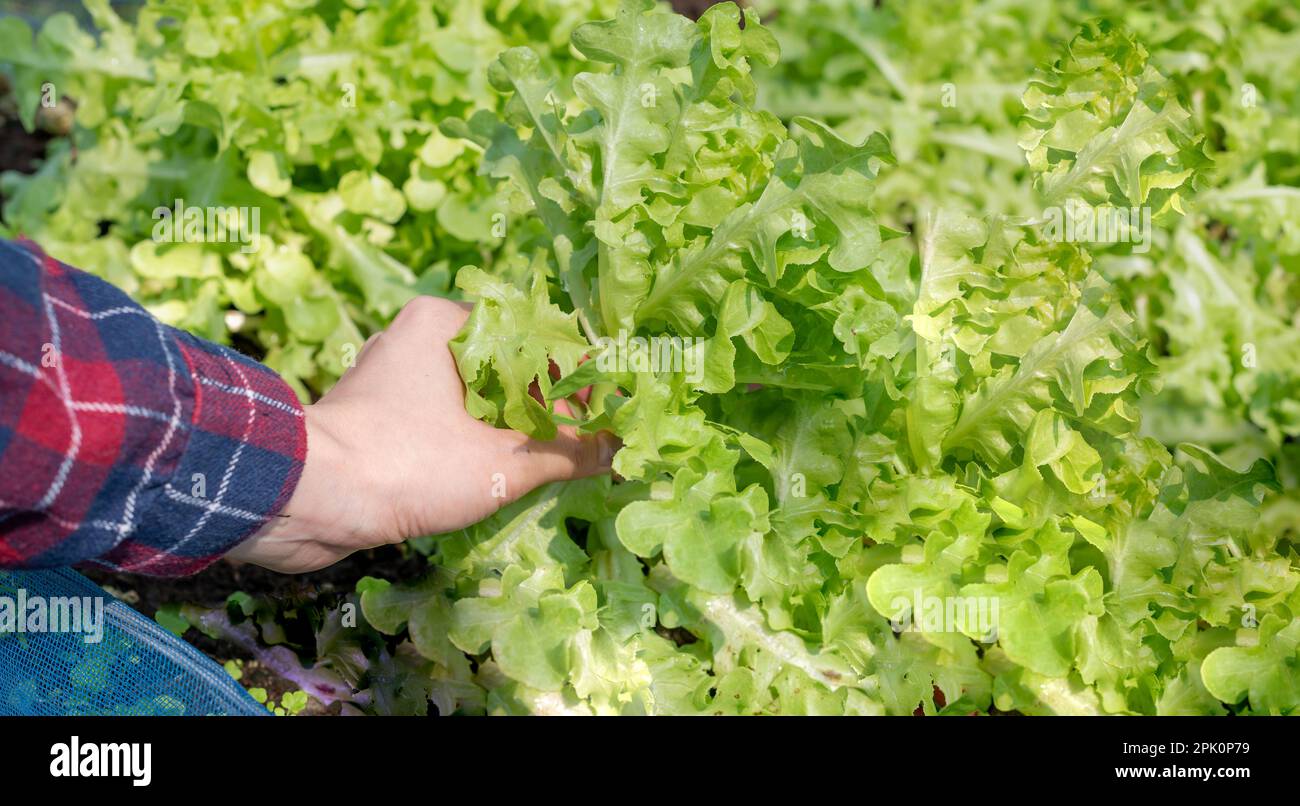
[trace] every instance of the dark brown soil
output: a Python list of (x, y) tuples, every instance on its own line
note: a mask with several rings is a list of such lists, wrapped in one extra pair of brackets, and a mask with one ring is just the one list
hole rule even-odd
[[(672, 0), (671, 4), (675, 11), (691, 18), (696, 19), (719, 0)], [(740, 5), (746, 5), (742, 1)]]
[(0, 119), (0, 171), (13, 170), (23, 173), (31, 173), (36, 169), (38, 161), (44, 156), (47, 144), (51, 136), (43, 132), (28, 133), (17, 119)]
[[(239, 683), (247, 689), (262, 688), (267, 692), (269, 700), (279, 703), (284, 694), (294, 692), (297, 687), (281, 679), (276, 673), (255, 661), (246, 660), (242, 667)], [(342, 710), (342, 703), (337, 702), (328, 707), (324, 706), (314, 698), (309, 697), (305, 708), (299, 712), (298, 716), (318, 716), (339, 715)]]
[(415, 552), (395, 546), (384, 547), (356, 553), (328, 568), (306, 574), (286, 575), (249, 564), (221, 561), (191, 577), (159, 578), (112, 572), (97, 568), (78, 569), (85, 575), (102, 586), (107, 585), (118, 591), (134, 591), (140, 599), (132, 605), (150, 617), (162, 605), (181, 602), (210, 607), (222, 606), (230, 594), (239, 591), (292, 603), (311, 603), (324, 596), (349, 593), (362, 576), (380, 577), (391, 581), (420, 578), (427, 568), (427, 561)]

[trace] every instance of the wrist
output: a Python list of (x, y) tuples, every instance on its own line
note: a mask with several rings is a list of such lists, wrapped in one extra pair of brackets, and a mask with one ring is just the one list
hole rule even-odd
[(227, 555), (231, 559), (249, 562), (283, 572), (304, 572), (325, 566), (368, 544), (367, 522), (362, 511), (366, 491), (359, 489), (362, 474), (350, 473), (349, 452), (340, 438), (330, 410), (318, 403), (304, 407), (304, 419), (307, 436), (306, 460), (299, 481), (286, 506), (261, 528)]

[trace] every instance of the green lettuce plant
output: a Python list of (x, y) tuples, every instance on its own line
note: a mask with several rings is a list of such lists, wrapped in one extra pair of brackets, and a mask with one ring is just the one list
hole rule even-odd
[[(1090, 245), (1098, 271), (1113, 281), (1154, 350), (1163, 389), (1143, 398), (1145, 429), (1171, 447), (1190, 434), (1243, 464), (1265, 457), (1278, 467), (1289, 492), (1300, 484), (1295, 439), (1297, 261), (1295, 227), (1298, 183), (1296, 54), (1300, 15), (1291, 5), (1270, 0), (1181, 2), (1173, 0), (1140, 6), (1106, 0), (985, 4), (956, 0), (934, 3), (866, 4), (835, 0), (788, 0), (756, 5), (770, 21), (785, 54), (778, 68), (760, 77), (760, 99), (782, 118), (815, 112), (849, 136), (883, 127), (900, 154), (898, 169), (883, 177), (874, 205), (884, 222), (904, 227), (931, 206), (1038, 217), (1052, 201), (1053, 188), (1031, 175), (1017, 142), (1060, 114), (1062, 125), (1054, 136), (1066, 149), (1103, 148), (1121, 120), (1102, 120), (1132, 107), (1113, 99), (1149, 91), (1145, 108), (1182, 119), (1177, 130), (1202, 133), (1197, 149), (1180, 155), (1199, 164), (1193, 186), (1178, 179), (1178, 214), (1155, 227), (1149, 250), (1139, 254), (1127, 246)], [(1300, 528), (1300, 511), (1291, 492), (1266, 504), (1268, 527), (1294, 536)], [(1074, 164), (1060, 150), (1032, 149), (1025, 154), (1049, 174)], [(1075, 112), (1073, 98), (1052, 93), (1072, 79), (1075, 87), (1096, 93)], [(1125, 195), (1116, 184), (1080, 195), (1119, 203)], [(1194, 165), (1176, 159), (1167, 166), (1165, 180)], [(1076, 29), (1087, 25), (1093, 33), (1065, 48)], [(1032, 65), (1053, 66), (1034, 83)], [(1168, 193), (1156, 186), (1153, 213)], [(1123, 20), (1122, 28), (1104, 32), (1108, 20)], [(1143, 80), (1149, 66), (1164, 80)]]
[[(693, 24), (637, 0), (627, 0), (614, 20), (578, 27), (573, 47), (601, 71), (577, 75), (571, 107), (554, 104), (549, 77), (527, 50), (507, 51), (489, 70), (494, 86), (510, 95), (500, 118), (486, 111), (442, 127), (484, 150), (483, 174), (507, 182), (547, 228), (552, 246), (535, 260), (526, 293), (506, 280), (466, 270), (459, 277), (481, 306), (454, 344), (474, 414), (545, 438), (560, 420), (553, 402), (592, 387), (573, 423), (620, 436), (615, 480), (548, 485), (479, 525), (433, 542), (434, 575), (420, 584), (369, 588), (360, 601), (436, 666), (441, 708), (515, 713), (857, 713), (1164, 713), (1287, 712), (1296, 707), (1291, 644), (1252, 645), (1291, 622), (1299, 576), (1277, 538), (1257, 528), (1261, 504), (1279, 485), (1267, 460), (1234, 467), (1193, 443), (1170, 450), (1141, 431), (1140, 401), (1159, 385), (1156, 364), (1121, 290), (1096, 271), (1089, 246), (1051, 237), (1039, 218), (975, 217), (928, 200), (908, 233), (880, 224), (874, 193), (899, 166), (887, 138), (874, 133), (856, 145), (808, 117), (783, 124), (757, 104), (753, 69), (776, 62), (777, 45), (755, 15), (722, 3)], [(1168, 222), (1209, 162), (1172, 86), (1119, 28), (1088, 28), (1069, 46), (1094, 67), (1043, 72), (1029, 95), (1028, 137), (1049, 153), (1030, 162), (1037, 188), (1056, 188), (1059, 200), (1107, 197), (1157, 206)], [(689, 346), (698, 369), (605, 361), (618, 333)], [(1050, 97), (1099, 100), (1094, 81), (1105, 70), (1126, 90), (1086, 118)], [(512, 345), (504, 322), (534, 322), (528, 345)], [(1251, 672), (1278, 654), (1287, 670), (1263, 678)], [(953, 606), (995, 610), (990, 624), (953, 610)]]

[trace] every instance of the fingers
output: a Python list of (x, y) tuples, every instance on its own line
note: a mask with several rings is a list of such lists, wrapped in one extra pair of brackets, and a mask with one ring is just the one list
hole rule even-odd
[(361, 362), (373, 346), (379, 339), (383, 335), (383, 331), (377, 331), (370, 336), (364, 343), (357, 355), (356, 360), (353, 365)]
[(404, 306), (387, 330), (376, 331), (365, 341), (345, 374), (351, 371), (369, 355), (374, 352), (374, 348), (385, 333), (393, 334), (392, 338), (400, 342), (410, 338), (416, 342), (432, 330), (434, 338), (446, 343), (462, 327), (472, 308), (470, 304), (422, 295), (413, 299)]
[(572, 419), (576, 419), (575, 415), (572, 408), (566, 399), (558, 399), (554, 401), (553, 406), (555, 413), (563, 417)]
[(387, 329), (370, 337), (359, 352), (353, 366), (335, 389), (343, 388), (343, 392), (332, 392), (336, 397), (346, 394), (382, 397), (389, 406), (400, 409), (423, 405), (448, 415), (454, 410), (464, 415), (463, 387), (448, 343), (462, 327), (469, 315), (466, 305), (441, 298), (422, 296), (411, 300), (399, 311)]
[[(580, 436), (571, 428), (562, 428), (555, 439), (548, 441), (528, 439), (517, 433), (488, 427), (485, 431), (497, 433), (499, 441), (489, 438), (483, 446), (494, 444), (504, 453), (504, 468), (510, 481), (508, 500), (513, 500), (540, 485), (555, 481), (576, 479), (608, 472), (619, 442), (612, 435)], [(422, 356), (430, 356), (430, 346), (449, 342), (464, 325), (472, 310), (473, 305), (434, 297), (418, 297), (407, 303), (383, 337), (384, 350), (403, 352), (397, 345), (410, 343)], [(437, 384), (438, 388), (455, 389), (455, 408), (464, 416), (463, 387), (457, 375), (451, 356), (446, 354), (446, 364), (449, 376)], [(563, 416), (574, 417), (574, 412), (565, 401), (557, 401), (554, 409)], [(534, 389), (535, 396), (540, 398), (540, 389)], [(431, 398), (439, 397), (425, 389)]]
[(410, 300), (394, 318), (390, 332), (405, 332), (410, 331), (426, 336), (430, 336), (444, 342), (449, 341), (461, 329), (468, 317), (472, 306), (466, 303), (430, 296), (419, 296)]
[(609, 472), (613, 456), (618, 448), (618, 441), (613, 435), (603, 432), (593, 436), (579, 436), (570, 429), (565, 429), (552, 441), (542, 441), (529, 439), (513, 449), (511, 461), (520, 495), (538, 486), (554, 481), (572, 480)]

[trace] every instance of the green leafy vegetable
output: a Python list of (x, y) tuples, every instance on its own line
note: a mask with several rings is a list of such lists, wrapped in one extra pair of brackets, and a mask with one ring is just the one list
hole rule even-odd
[[(1289, 622), (1298, 574), (1259, 528), (1261, 508), (1279, 488), (1273, 466), (1262, 459), (1241, 470), (1191, 443), (1172, 452), (1141, 431), (1141, 402), (1158, 390), (1159, 370), (1123, 286), (1096, 270), (1117, 248), (1059, 238), (1042, 215), (976, 217), (950, 208), (944, 195), (921, 191), (909, 234), (878, 223), (898, 197), (875, 194), (908, 167), (878, 133), (854, 142), (808, 117), (782, 124), (761, 108), (752, 69), (774, 62), (774, 44), (752, 13), (715, 5), (694, 27), (646, 2), (627, 0), (614, 20), (576, 30), (573, 46), (602, 71), (575, 77), (579, 103), (560, 109), (533, 55), (510, 50), (491, 68), (495, 86), (510, 95), (504, 120), (482, 114), (443, 127), (484, 149), (484, 174), (506, 181), (550, 230), (553, 246), (536, 265), (530, 315), (581, 323), (517, 359), (523, 380), (544, 382), (547, 350), (606, 358), (629, 340), (694, 346), (702, 368), (593, 361), (563, 371), (550, 400), (596, 383), (584, 430), (611, 430), (625, 442), (614, 463), (620, 477), (581, 520), (549, 518), (552, 544), (583, 550), (497, 556), (499, 579), (481, 577), (466, 546), (507, 546), (512, 530), (496, 519), (439, 544), (432, 560), (462, 581), (445, 594), (473, 631), (461, 648), (491, 664), (477, 680), (488, 692), (488, 710), (617, 713), (958, 713), (999, 708), (1033, 713), (1289, 711), (1291, 671), (1253, 693), (1241, 687), (1260, 651), (1227, 647), (1260, 617)], [(1029, 85), (1023, 138), (1038, 202), (1156, 207), (1156, 222), (1178, 229), (1211, 165), (1179, 84), (1165, 77), (1133, 33), (1102, 22), (1085, 26), (1061, 60)], [(880, 41), (853, 41), (895, 95), (914, 95)], [(471, 326), (458, 349), (486, 351), (500, 336)], [(553, 490), (517, 505), (504, 519), (526, 518)], [(590, 686), (591, 647), (602, 647), (602, 686)], [(482, 381), (478, 362), (460, 359), (472, 394)], [(481, 291), (489, 312), (507, 292), (494, 285)], [(525, 430), (547, 434), (543, 419)]]

